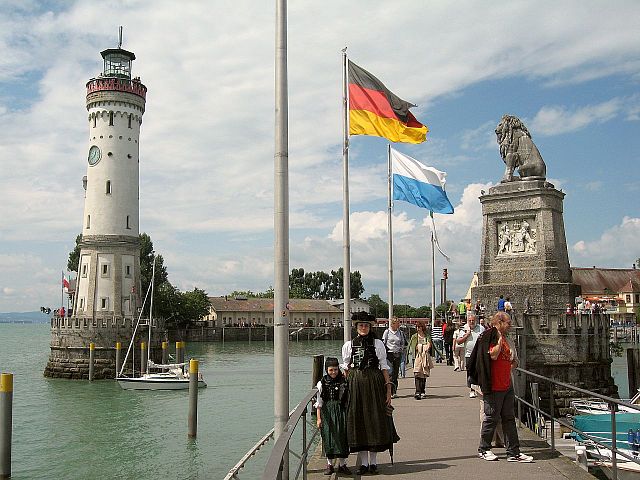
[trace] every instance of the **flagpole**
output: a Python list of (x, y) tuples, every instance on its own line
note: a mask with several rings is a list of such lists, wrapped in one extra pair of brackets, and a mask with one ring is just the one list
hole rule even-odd
[[(287, 0), (276, 0), (275, 82), (275, 141), (274, 164), (274, 331), (274, 437), (276, 441), (283, 432), (289, 416), (289, 315), (287, 307), (289, 294), (288, 288), (289, 256), (288, 136), (288, 96), (287, 73)], [(288, 479), (288, 454), (283, 460), (283, 480)]]
[[(436, 306), (436, 302), (435, 277), (435, 249), (434, 232), (432, 227), (431, 232), (431, 279), (432, 301), (431, 315), (432, 325), (432, 332), (435, 327), (435, 322), (436, 314), (435, 310)], [(433, 223), (433, 211), (430, 211), (430, 215)]]
[(389, 306), (388, 313), (389, 327), (391, 327), (391, 321), (393, 317), (393, 303), (393, 247), (392, 224), (392, 170), (391, 147), (388, 143), (388, 296)]
[(61, 287), (61, 307), (64, 307), (64, 273), (62, 270)]
[(343, 292), (344, 304), (343, 315), (344, 337), (345, 342), (351, 340), (351, 325), (350, 302), (351, 291), (350, 286), (350, 242), (349, 219), (349, 188), (348, 177), (349, 173), (348, 162), (349, 136), (349, 109), (347, 70), (347, 46), (342, 50), (343, 68), (343, 254), (344, 258), (343, 265)]

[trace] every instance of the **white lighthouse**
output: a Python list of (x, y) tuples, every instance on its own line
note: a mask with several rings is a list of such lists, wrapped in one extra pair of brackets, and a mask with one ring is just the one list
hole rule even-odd
[(130, 316), (135, 313), (140, 286), (139, 241), (139, 145), (140, 129), (145, 108), (146, 88), (139, 79), (131, 77), (131, 67), (135, 54), (117, 47), (100, 52), (105, 62), (103, 72), (98, 78), (91, 79), (87, 84), (86, 104), (88, 112), (88, 131), (86, 190), (80, 259), (73, 317), (115, 317)]
[(72, 315), (67, 317), (54, 316), (51, 321), (51, 351), (44, 376), (68, 378), (87, 378), (90, 343), (95, 351), (95, 378), (114, 377), (117, 342), (129, 342), (140, 303), (139, 178), (139, 140), (147, 90), (138, 77), (132, 79), (131, 68), (135, 54), (121, 48), (121, 40), (118, 47), (102, 51), (103, 71), (98, 77), (90, 79), (86, 85), (86, 105), (88, 113), (87, 172), (83, 180), (85, 199), (78, 271)]

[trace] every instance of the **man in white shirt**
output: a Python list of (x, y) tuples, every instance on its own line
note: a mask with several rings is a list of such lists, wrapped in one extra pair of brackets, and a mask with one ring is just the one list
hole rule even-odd
[[(455, 341), (460, 345), (464, 344), (465, 350), (465, 365), (469, 365), (469, 359), (473, 350), (474, 346), (480, 335), (484, 331), (484, 327), (478, 324), (477, 323), (477, 318), (475, 314), (470, 314), (467, 319), (467, 324), (465, 327), (465, 334), (460, 337)], [(467, 377), (467, 384), (470, 390), (469, 395), (470, 398), (474, 398), (477, 396), (475, 390), (471, 388), (471, 381), (470, 377)]]
[(387, 362), (391, 368), (392, 394), (392, 398), (397, 398), (398, 378), (402, 356), (402, 354), (408, 343), (404, 334), (399, 328), (400, 323), (397, 317), (393, 317), (389, 328), (384, 331), (382, 340), (385, 346), (387, 355)]

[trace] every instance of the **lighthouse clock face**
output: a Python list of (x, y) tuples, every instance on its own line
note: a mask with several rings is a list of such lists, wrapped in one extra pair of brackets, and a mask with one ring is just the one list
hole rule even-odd
[(89, 165), (93, 166), (99, 162), (101, 157), (101, 153), (100, 148), (94, 145), (90, 148), (88, 156), (88, 161)]

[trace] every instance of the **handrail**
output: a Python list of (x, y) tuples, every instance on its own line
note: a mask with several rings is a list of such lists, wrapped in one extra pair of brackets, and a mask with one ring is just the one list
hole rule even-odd
[(251, 457), (257, 453), (259, 449), (267, 443), (273, 436), (274, 432), (274, 427), (269, 432), (256, 443), (240, 460), (236, 465), (229, 470), (229, 473), (225, 476), (223, 480), (230, 480), (238, 478), (237, 475), (240, 470), (244, 467), (246, 463)]
[[(282, 432), (276, 441), (268, 460), (261, 478), (263, 480), (275, 480), (279, 478), (280, 470), (285, 454), (288, 450), (291, 437), (300, 419), (307, 411), (307, 406), (318, 393), (318, 388), (312, 388), (309, 392), (298, 405), (290, 416)], [(306, 460), (306, 452), (307, 446), (305, 443), (303, 452), (300, 458), (302, 466)], [(306, 467), (303, 471), (306, 473)], [(305, 438), (302, 442), (306, 442)], [(316, 432), (313, 437), (318, 433)]]
[[(640, 406), (636, 405), (574, 386), (521, 368), (516, 368), (515, 371), (544, 381), (550, 383), (549, 396), (549, 402), (550, 412), (548, 413), (517, 395), (515, 397), (518, 402), (518, 416), (521, 420), (520, 408), (522, 404), (533, 409), (537, 413), (550, 420), (550, 447), (552, 452), (555, 451), (555, 442), (554, 421), (560, 425), (570, 429), (590, 441), (598, 447), (602, 447), (611, 451), (611, 460), (612, 480), (618, 480), (617, 454), (640, 465), (640, 459), (631, 456), (622, 451), (617, 448), (616, 415), (616, 405), (629, 407), (640, 412)], [(553, 389), (554, 385), (585, 394), (593, 398), (597, 398), (606, 401), (609, 406), (609, 412), (611, 416), (611, 445), (600, 442), (597, 437), (581, 431), (574, 426), (562, 419), (554, 417), (554, 410), (555, 406), (554, 402)]]
[(627, 407), (630, 407), (640, 411), (640, 406), (631, 404), (618, 399), (587, 390), (562, 382), (544, 376), (518, 367), (514, 370), (525, 374), (548, 382), (569, 389), (582, 393), (591, 397), (596, 398)]

